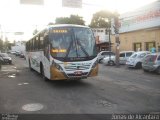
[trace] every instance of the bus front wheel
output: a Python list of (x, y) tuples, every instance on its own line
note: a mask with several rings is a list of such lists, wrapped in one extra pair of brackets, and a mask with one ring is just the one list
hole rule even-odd
[(41, 68), (40, 66), (41, 70), (41, 75), (43, 79), (43, 80), (48, 81), (49, 81), (48, 78), (45, 77), (45, 74), (43, 65), (41, 63)]
[(33, 68), (32, 70), (30, 59), (29, 60), (29, 68), (32, 72)]

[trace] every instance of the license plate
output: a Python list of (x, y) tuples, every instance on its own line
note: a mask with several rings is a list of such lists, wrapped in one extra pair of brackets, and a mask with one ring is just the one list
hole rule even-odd
[(75, 71), (74, 74), (77, 75), (82, 75), (82, 71)]

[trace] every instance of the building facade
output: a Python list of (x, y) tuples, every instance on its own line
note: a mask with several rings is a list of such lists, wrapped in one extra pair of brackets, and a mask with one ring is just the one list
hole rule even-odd
[(11, 51), (20, 52), (24, 54), (25, 52), (25, 48), (26, 50), (25, 46), (25, 42), (19, 41), (14, 44), (16, 45), (11, 47)]
[[(124, 51), (133, 50), (133, 51), (144, 50), (150, 51), (152, 47), (156, 47), (156, 51), (160, 51), (160, 0), (159, 0), (152, 3), (134, 11), (130, 12), (120, 15), (119, 20), (119, 31), (120, 45), (119, 47), (120, 51)], [(112, 28), (112, 41), (116, 46), (115, 41), (114, 32)], [(112, 47), (112, 50), (115, 51), (115, 47)]]
[(96, 42), (98, 51), (110, 50), (109, 49), (109, 36), (106, 32), (106, 28), (92, 28), (92, 30), (96, 39)]

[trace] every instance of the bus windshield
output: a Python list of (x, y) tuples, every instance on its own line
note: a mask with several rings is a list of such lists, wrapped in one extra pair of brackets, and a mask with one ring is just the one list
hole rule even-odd
[(50, 38), (51, 48), (51, 55), (55, 58), (64, 61), (70, 61), (83, 60), (94, 59), (92, 58), (96, 56), (96, 51), (95, 40), (92, 32), (91, 29), (87, 28), (79, 27), (74, 27), (70, 28), (66, 27), (67, 28), (55, 28), (51, 30)]

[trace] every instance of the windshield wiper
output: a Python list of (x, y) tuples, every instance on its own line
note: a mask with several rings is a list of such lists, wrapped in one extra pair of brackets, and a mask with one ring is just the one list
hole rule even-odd
[(87, 57), (89, 57), (89, 55), (85, 49), (82, 45), (78, 39), (77, 42), (80, 47), (81, 46), (82, 51), (86, 54)]
[(66, 59), (68, 56), (72, 46), (73, 46), (73, 38), (67, 50), (66, 56), (64, 58)]

